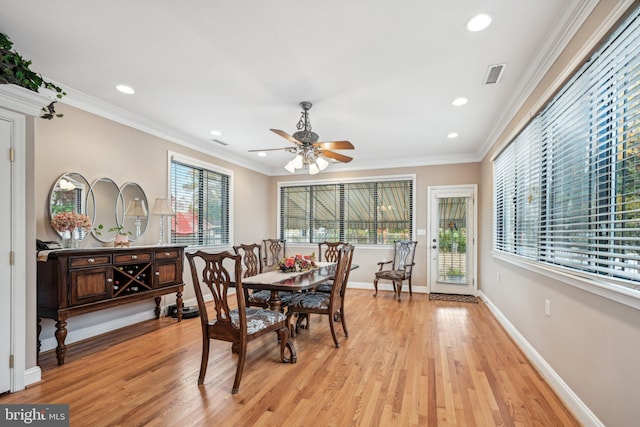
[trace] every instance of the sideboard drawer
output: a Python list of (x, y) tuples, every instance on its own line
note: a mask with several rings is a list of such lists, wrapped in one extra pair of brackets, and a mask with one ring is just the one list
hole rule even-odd
[(157, 251), (156, 254), (156, 259), (160, 260), (169, 259), (174, 259), (178, 258), (179, 254), (178, 250), (169, 249), (165, 251)]
[(134, 254), (122, 254), (114, 255), (114, 263), (117, 264), (136, 262), (146, 262), (152, 260), (152, 253), (136, 253)]
[(70, 268), (76, 268), (96, 266), (103, 265), (107, 265), (111, 263), (111, 257), (108, 255), (98, 255), (100, 256), (77, 257), (73, 257), (69, 258), (69, 262)]

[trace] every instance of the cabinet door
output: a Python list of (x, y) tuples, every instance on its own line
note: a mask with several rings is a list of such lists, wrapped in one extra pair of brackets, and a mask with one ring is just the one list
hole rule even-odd
[(156, 266), (154, 287), (158, 288), (171, 285), (182, 283), (182, 264), (180, 260), (174, 260), (172, 261), (156, 261)]
[(98, 268), (70, 270), (70, 277), (71, 305), (78, 305), (107, 299), (111, 297), (112, 283), (111, 272), (111, 268), (107, 266)]

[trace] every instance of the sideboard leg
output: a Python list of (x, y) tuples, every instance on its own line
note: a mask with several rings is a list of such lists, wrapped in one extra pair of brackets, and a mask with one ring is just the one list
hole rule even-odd
[(159, 320), (161, 311), (160, 307), (161, 301), (161, 296), (160, 298), (159, 296), (154, 298), (155, 302), (155, 316), (157, 320), (158, 318)]
[(179, 323), (182, 319), (182, 311), (183, 313), (182, 306), (183, 302), (182, 295), (182, 288), (179, 288), (176, 294), (177, 314), (177, 318)]
[(56, 330), (55, 335), (57, 342), (56, 353), (58, 365), (63, 365), (65, 360), (66, 353), (66, 349), (65, 340), (68, 332), (66, 328), (67, 324), (66, 319), (59, 319), (56, 323)]
[(38, 316), (37, 321), (37, 358), (36, 363), (39, 364), (39, 359), (41, 348), (41, 344), (40, 335), (42, 330), (42, 326), (41, 321), (42, 323), (42, 318)]

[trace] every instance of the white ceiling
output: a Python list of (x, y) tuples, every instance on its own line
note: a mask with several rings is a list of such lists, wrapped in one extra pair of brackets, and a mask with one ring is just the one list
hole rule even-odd
[[(0, 0), (0, 30), (14, 42), (14, 49), (33, 62), (31, 68), (69, 91), (65, 102), (270, 175), (288, 174), (283, 167), (293, 155), (283, 151), (271, 151), (262, 159), (248, 149), (291, 147), (291, 143), (268, 130), (275, 127), (292, 135), (300, 115), (299, 101), (312, 101), (310, 120), (321, 141), (350, 140), (356, 150), (339, 152), (355, 158), (350, 164), (332, 164), (329, 170), (362, 169), (478, 161), (494, 141), (520, 104), (597, 2), (593, 0), (485, 0), (428, 1), (422, 0), (225, 1), (215, 0), (64, 0)], [(491, 14), (494, 23), (484, 32), (472, 33), (464, 29), (467, 20), (479, 12)], [(482, 85), (489, 65), (507, 63), (502, 80), (496, 85)], [(114, 89), (121, 82), (135, 88), (136, 95), (123, 95)], [(462, 107), (451, 106), (452, 99), (465, 96), (470, 102)], [(456, 140), (445, 138), (451, 131), (460, 134)], [(214, 137), (229, 144), (225, 147), (211, 141)], [(221, 130), (223, 136), (211, 136), (211, 129)]]

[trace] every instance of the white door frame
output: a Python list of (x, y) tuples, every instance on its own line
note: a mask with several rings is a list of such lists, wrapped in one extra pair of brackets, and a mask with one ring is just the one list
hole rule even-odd
[[(438, 251), (433, 249), (434, 244), (437, 248), (438, 243), (437, 224), (432, 224), (438, 217), (438, 205), (434, 201), (437, 195), (448, 197), (470, 197), (472, 202), (471, 210), (472, 214), (467, 223), (467, 250), (469, 257), (467, 261), (471, 264), (468, 269), (469, 277), (469, 286), (465, 287), (466, 291), (477, 297), (477, 205), (476, 201), (477, 197), (477, 184), (470, 184), (466, 185), (428, 186), (427, 203), (428, 203), (427, 216), (427, 262), (429, 272), (427, 278), (428, 286), (428, 292), (431, 293), (434, 280), (432, 264), (438, 262), (437, 256)], [(442, 291), (454, 293), (459, 289), (459, 285), (448, 285), (438, 284), (438, 292)]]
[(10, 238), (10, 254), (2, 254), (13, 261), (2, 260), (3, 266), (7, 261), (10, 271), (10, 282), (1, 286), (9, 286), (10, 298), (8, 304), (10, 322), (9, 335), (9, 343), (0, 343), (0, 345), (8, 345), (12, 361), (12, 366), (8, 360), (1, 360), (2, 368), (9, 367), (10, 385), (9, 391), (14, 392), (25, 388), (26, 322), (25, 318), (26, 306), (26, 228), (25, 217), (26, 213), (25, 200), (25, 143), (25, 116), (6, 110), (0, 109), (0, 119), (9, 123), (11, 136), (9, 144), (13, 151), (13, 162), (9, 158), (9, 153), (5, 152), (3, 162), (11, 168), (11, 180), (9, 194), (1, 197), (7, 196), (10, 204), (11, 219), (9, 224), (1, 224), (0, 226), (8, 230)]

